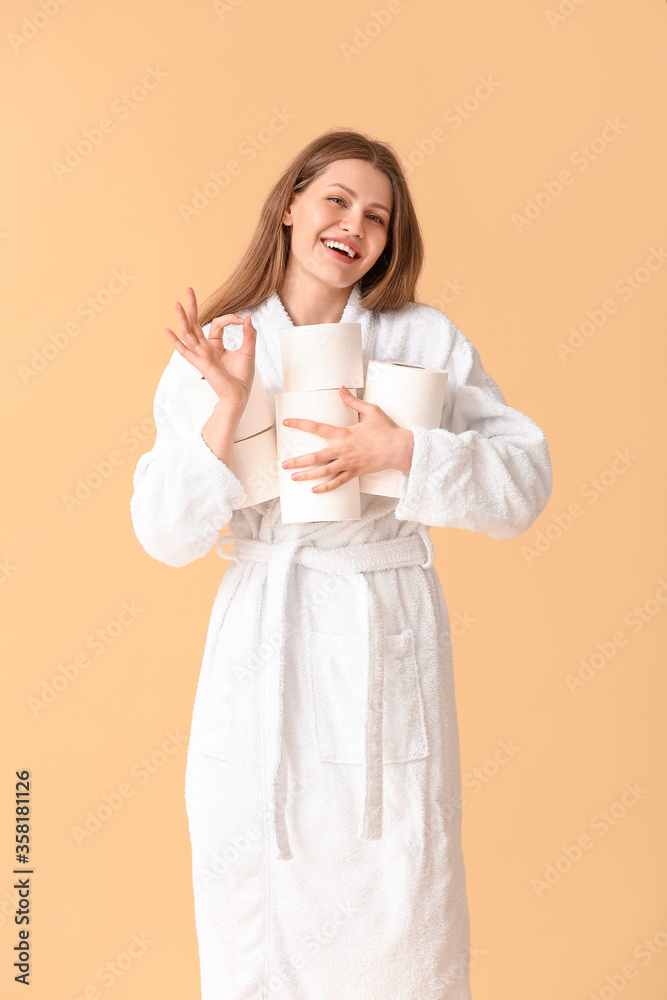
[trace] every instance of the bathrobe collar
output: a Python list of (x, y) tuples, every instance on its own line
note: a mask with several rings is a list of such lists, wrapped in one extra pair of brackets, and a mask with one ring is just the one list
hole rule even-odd
[[(280, 384), (282, 384), (282, 371), (279, 330), (285, 327), (295, 326), (283, 304), (277, 291), (274, 291), (261, 305), (257, 311), (261, 315), (258, 317), (262, 329), (266, 351), (273, 365)], [(356, 282), (352, 287), (350, 293), (339, 322), (357, 322), (362, 324), (362, 350), (366, 353), (368, 346), (368, 338), (370, 334), (370, 325), (365, 320), (371, 315), (371, 311), (364, 308), (361, 304), (360, 282)]]

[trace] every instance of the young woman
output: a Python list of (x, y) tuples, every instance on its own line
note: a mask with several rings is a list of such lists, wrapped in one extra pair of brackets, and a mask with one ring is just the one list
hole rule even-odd
[[(156, 388), (156, 445), (137, 462), (130, 510), (137, 537), (149, 555), (176, 568), (204, 556), (213, 547), (233, 564), (223, 577), (212, 610), (192, 716), (185, 789), (193, 862), (194, 902), (204, 1000), (458, 1000), (469, 1000), (469, 919), (462, 848), (459, 744), (448, 611), (433, 561), (428, 526), (465, 528), (505, 540), (524, 532), (543, 510), (551, 494), (552, 472), (545, 435), (528, 416), (508, 406), (474, 346), (444, 313), (414, 299), (424, 252), (419, 227), (400, 162), (389, 146), (354, 131), (334, 129), (316, 138), (290, 162), (264, 203), (255, 234), (233, 275), (199, 308), (189, 287), (185, 307), (175, 305), (181, 335), (165, 330), (175, 349)], [(319, 434), (328, 445), (287, 462), (301, 480), (329, 475), (319, 490), (332, 490), (362, 474), (391, 468), (403, 471), (400, 500), (362, 493), (359, 520), (282, 524), (279, 499), (241, 508), (246, 492), (229, 467), (234, 434), (257, 370), (271, 403), (282, 389), (279, 328), (340, 321), (361, 323), (364, 365), (375, 358), (448, 370), (447, 396), (439, 429), (400, 428), (385, 413), (341, 386), (341, 398), (360, 415), (357, 424), (342, 428), (293, 416), (289, 424)], [(219, 400), (202, 430), (191, 422), (178, 385), (198, 370), (215, 390)], [(232, 554), (222, 552), (220, 530), (229, 522)]]

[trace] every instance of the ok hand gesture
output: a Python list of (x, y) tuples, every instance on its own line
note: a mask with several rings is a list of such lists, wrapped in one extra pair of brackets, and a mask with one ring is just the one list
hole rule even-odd
[[(179, 302), (173, 304), (178, 316), (181, 339), (168, 327), (164, 331), (180, 354), (196, 367), (215, 391), (220, 399), (234, 408), (244, 409), (251, 390), (255, 368), (256, 331), (248, 314), (245, 318), (232, 313), (212, 319), (208, 339), (198, 321), (198, 310), (195, 292), (190, 286), (186, 288), (186, 308)], [(224, 347), (223, 334), (226, 325), (243, 324), (243, 341), (236, 351)]]

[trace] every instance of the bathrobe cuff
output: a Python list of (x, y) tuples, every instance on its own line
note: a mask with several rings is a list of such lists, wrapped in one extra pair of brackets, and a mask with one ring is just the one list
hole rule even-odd
[(193, 458), (198, 462), (203, 479), (212, 479), (214, 483), (214, 489), (217, 494), (225, 497), (230, 506), (234, 509), (241, 506), (247, 498), (244, 487), (241, 482), (228, 466), (217, 456), (205, 441), (201, 431), (195, 436), (197, 444), (193, 444)]
[[(411, 520), (420, 521), (425, 492), (427, 488), (429, 473), (436, 461), (447, 460), (446, 444), (436, 452), (432, 435), (427, 428), (419, 426), (410, 426), (406, 428), (413, 432), (414, 441), (411, 465), (408, 474), (402, 473), (399, 503), (395, 509), (395, 518), (402, 520)], [(451, 440), (449, 444), (450, 454), (450, 464), (453, 464), (456, 445), (456, 435), (448, 431), (443, 431)]]
[(547, 504), (552, 491), (552, 468), (545, 433), (530, 417), (507, 404), (498, 386), (483, 367), (478, 351), (459, 329), (455, 328), (456, 335), (453, 348), (438, 366), (448, 371), (447, 395), (439, 428), (409, 427), (415, 438), (410, 471), (402, 476), (399, 501), (395, 509), (396, 519), (417, 521), (428, 526), (453, 527), (482, 532), (495, 539), (508, 539), (518, 536), (532, 524)]
[(156, 430), (155, 444), (151, 450), (140, 457), (135, 468), (130, 509), (135, 534), (145, 551), (154, 558), (170, 566), (179, 567), (206, 555), (216, 542), (221, 530), (230, 519), (234, 510), (246, 501), (245, 488), (226, 463), (221, 460), (202, 438), (201, 429), (191, 419), (178, 386), (192, 369), (175, 350), (158, 384), (153, 407)]

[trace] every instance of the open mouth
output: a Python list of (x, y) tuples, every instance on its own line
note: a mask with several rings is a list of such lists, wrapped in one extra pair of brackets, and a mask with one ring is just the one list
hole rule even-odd
[(321, 241), (326, 250), (331, 254), (342, 260), (352, 261), (360, 258), (360, 255), (350, 247), (352, 255), (345, 248), (345, 244), (340, 241), (337, 241), (329, 239), (322, 239)]

